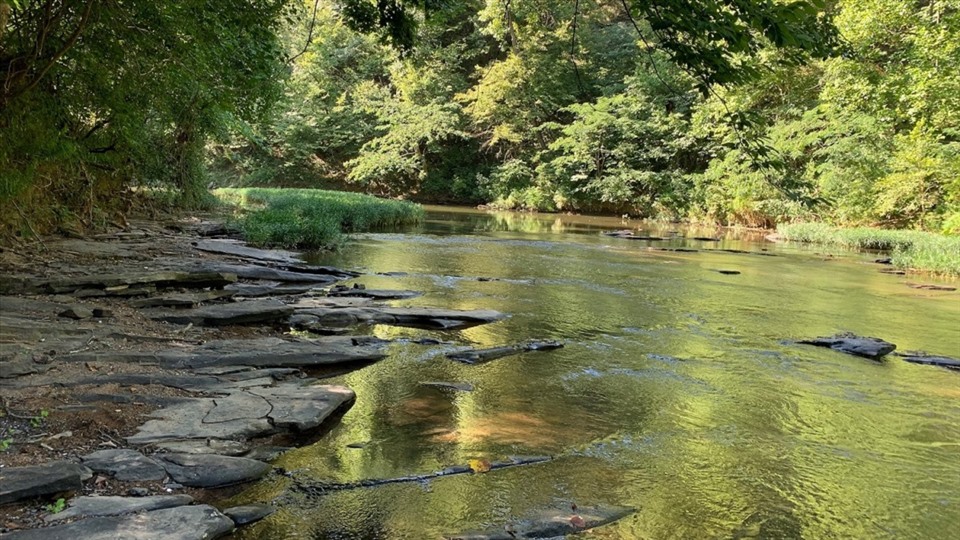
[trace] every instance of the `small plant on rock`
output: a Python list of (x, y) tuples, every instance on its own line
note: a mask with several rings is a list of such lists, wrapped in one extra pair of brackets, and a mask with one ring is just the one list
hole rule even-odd
[(47, 512), (54, 514), (61, 512), (65, 509), (66, 505), (66, 500), (63, 498), (58, 498), (54, 503), (46, 504), (45, 508)]

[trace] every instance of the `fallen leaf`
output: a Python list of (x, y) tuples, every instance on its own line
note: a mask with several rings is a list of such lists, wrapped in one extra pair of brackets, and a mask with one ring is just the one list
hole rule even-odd
[(469, 461), (469, 467), (476, 473), (483, 473), (487, 472), (491, 470), (491, 464), (488, 460), (484, 459), (473, 459)]
[(580, 515), (575, 515), (570, 518), (570, 522), (572, 526), (576, 528), (581, 529), (586, 527), (586, 522)]

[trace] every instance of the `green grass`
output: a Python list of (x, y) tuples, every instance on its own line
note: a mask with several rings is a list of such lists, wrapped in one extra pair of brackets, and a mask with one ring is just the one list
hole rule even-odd
[(307, 249), (337, 249), (346, 239), (345, 233), (380, 229), (422, 221), (424, 213), (420, 205), (403, 201), (383, 199), (356, 193), (309, 189), (242, 188), (226, 188), (214, 190), (214, 196), (237, 209), (237, 220), (248, 242), (255, 245)]
[(778, 234), (786, 240), (833, 245), (856, 249), (868, 249), (890, 251), (893, 264), (899, 268), (948, 275), (960, 275), (960, 237), (949, 236), (919, 231), (878, 229), (872, 228), (838, 228), (819, 223), (799, 223), (778, 225)]

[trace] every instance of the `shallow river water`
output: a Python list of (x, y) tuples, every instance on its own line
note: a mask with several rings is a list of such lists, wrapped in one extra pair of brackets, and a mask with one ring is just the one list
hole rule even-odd
[[(498, 460), (513, 455), (551, 455), (557, 459), (542, 464), (290, 499), (275, 515), (237, 534), (237, 538), (424, 539), (493, 526), (542, 508), (610, 504), (636, 507), (635, 515), (579, 535), (583, 538), (956, 538), (960, 533), (960, 373), (936, 367), (909, 364), (892, 357), (881, 363), (794, 343), (789, 340), (848, 331), (893, 341), (900, 348), (960, 357), (960, 292), (913, 290), (905, 282), (934, 282), (931, 278), (882, 274), (870, 255), (770, 242), (754, 234), (643, 225), (649, 234), (679, 236), (661, 243), (603, 237), (599, 232), (640, 225), (607, 218), (482, 213), (477, 211), (432, 208), (424, 224), (403, 233), (361, 235), (341, 253), (325, 255), (314, 261), (372, 272), (405, 272), (404, 276), (368, 275), (356, 280), (369, 288), (418, 289), (425, 296), (396, 303), (463, 309), (495, 309), (511, 315), (504, 321), (459, 331), (439, 332), (378, 326), (371, 331), (382, 338), (429, 336), (485, 348), (530, 339), (560, 339), (566, 348), (504, 358), (482, 365), (463, 365), (442, 356), (457, 346), (392, 345), (388, 359), (330, 381), (351, 386), (358, 396), (356, 404), (320, 442), (286, 454), (276, 463), (300, 478), (338, 482), (426, 473), (474, 459)], [(268, 501), (282, 493), (286, 480), (275, 476), (245, 491), (236, 501)], [(464, 393), (423, 386), (422, 381), (469, 382), (476, 390)], [(647, 246), (700, 248), (696, 253), (650, 251)], [(701, 251), (715, 248), (748, 250), (777, 256)], [(685, 239), (680, 236), (720, 236), (719, 243)], [(738, 270), (740, 275), (722, 275), (717, 269)]]

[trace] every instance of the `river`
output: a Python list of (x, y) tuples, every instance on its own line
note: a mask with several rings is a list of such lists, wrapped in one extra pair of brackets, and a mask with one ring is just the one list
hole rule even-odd
[[(431, 472), (474, 459), (498, 460), (511, 455), (552, 455), (557, 459), (541, 464), (299, 498), (269, 518), (236, 534), (238, 538), (421, 539), (488, 527), (540, 508), (608, 504), (636, 507), (635, 515), (580, 535), (584, 538), (954, 538), (960, 528), (960, 373), (889, 358), (881, 363), (789, 341), (845, 331), (884, 338), (900, 348), (960, 357), (960, 293), (912, 289), (904, 282), (935, 282), (931, 278), (882, 274), (870, 255), (820, 247), (770, 243), (756, 233), (643, 224), (646, 234), (676, 237), (659, 243), (604, 237), (599, 232), (641, 225), (610, 218), (494, 213), (430, 207), (425, 223), (402, 233), (364, 234), (340, 253), (319, 255), (314, 262), (377, 272), (402, 272), (406, 275), (367, 275), (357, 280), (370, 288), (413, 289), (426, 294), (397, 304), (503, 311), (507, 320), (459, 331), (441, 332), (376, 326), (371, 333), (384, 338), (431, 336), (480, 348), (536, 339), (561, 339), (566, 348), (504, 358), (482, 365), (463, 365), (442, 356), (456, 346), (394, 344), (388, 359), (329, 381), (353, 387), (358, 396), (356, 404), (320, 442), (285, 454), (276, 464), (304, 479), (339, 482)], [(242, 493), (235, 501), (268, 501), (282, 493), (286, 480), (275, 476)], [(423, 381), (468, 382), (476, 388), (470, 393), (420, 386)], [(650, 251), (649, 247), (698, 247), (697, 253)], [(775, 257), (704, 250), (718, 248), (752, 251)], [(718, 243), (680, 237), (719, 236)]]

